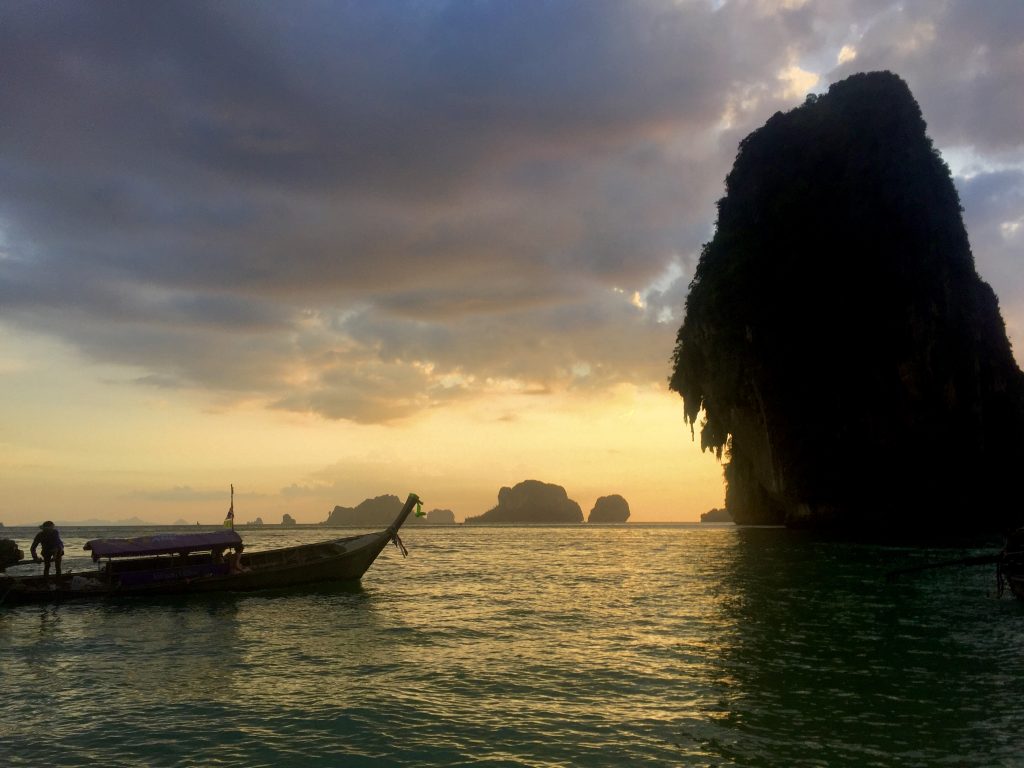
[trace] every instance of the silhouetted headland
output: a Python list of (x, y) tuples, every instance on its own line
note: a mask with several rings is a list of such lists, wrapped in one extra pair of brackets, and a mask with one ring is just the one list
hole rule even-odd
[(977, 274), (951, 173), (926, 135), (924, 119), (906, 83), (890, 72), (856, 74), (788, 113), (778, 113), (742, 141), (718, 209), (717, 231), (704, 248), (691, 285), (675, 351), (671, 387), (682, 396), (690, 429), (704, 410), (701, 446), (726, 457), (726, 506), (736, 522), (919, 532), (1007, 530), (1022, 523), (1018, 475), (1024, 464), (1024, 377), (1014, 360), (994, 292)]

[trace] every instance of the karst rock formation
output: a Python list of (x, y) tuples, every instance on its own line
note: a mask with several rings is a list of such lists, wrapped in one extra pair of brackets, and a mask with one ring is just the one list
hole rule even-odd
[(591, 523), (626, 523), (630, 515), (629, 505), (624, 497), (618, 494), (598, 497), (586, 520)]
[(503, 487), (499, 490), (497, 506), (480, 515), (466, 518), (466, 524), (499, 523), (578, 523), (583, 521), (582, 511), (578, 503), (568, 497), (564, 487), (535, 480), (525, 480), (512, 487)]
[(742, 141), (718, 209), (717, 231), (703, 249), (689, 293), (675, 351), (671, 387), (683, 397), (685, 417), (692, 427), (699, 420), (701, 445), (725, 460), (726, 506), (737, 523), (784, 523), (791, 526), (851, 526), (926, 532), (1004, 530), (1023, 523), (1019, 476), (1024, 466), (1024, 377), (1014, 360), (994, 291), (977, 274), (951, 173), (927, 136), (922, 114), (906, 83), (889, 71), (854, 75), (786, 114), (778, 113)]

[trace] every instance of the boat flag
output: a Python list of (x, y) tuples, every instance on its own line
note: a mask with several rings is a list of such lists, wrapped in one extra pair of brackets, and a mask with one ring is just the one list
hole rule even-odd
[(229, 509), (226, 518), (224, 522), (224, 527), (233, 529), (234, 514), (233, 505), (233, 495), (234, 491), (233, 484), (231, 484), (231, 501)]
[(423, 517), (427, 514), (422, 511), (422, 502), (417, 501), (416, 505), (416, 509), (415, 516), (418, 517)]

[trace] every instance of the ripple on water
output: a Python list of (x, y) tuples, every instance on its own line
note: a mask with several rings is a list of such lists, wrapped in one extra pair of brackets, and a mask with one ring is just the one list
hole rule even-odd
[[(0, 666), (9, 689), (35, 692), (8, 700), (1, 724), (7, 765), (486, 766), (841, 766), (1014, 765), (1021, 751), (1024, 612), (1016, 601), (992, 601), (991, 572), (932, 572), (893, 587), (881, 577), (906, 551), (822, 541), (782, 531), (687, 527), (582, 527), (411, 529), (404, 535), (412, 556), (404, 561), (389, 549), (355, 590), (13, 609), (0, 611)], [(276, 530), (265, 545), (285, 544)]]

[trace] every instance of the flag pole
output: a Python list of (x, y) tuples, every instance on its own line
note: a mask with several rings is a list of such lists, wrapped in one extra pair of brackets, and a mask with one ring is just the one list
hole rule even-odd
[(224, 526), (233, 530), (234, 518), (233, 499), (234, 491), (233, 482), (230, 486), (230, 506), (226, 518), (224, 522)]

